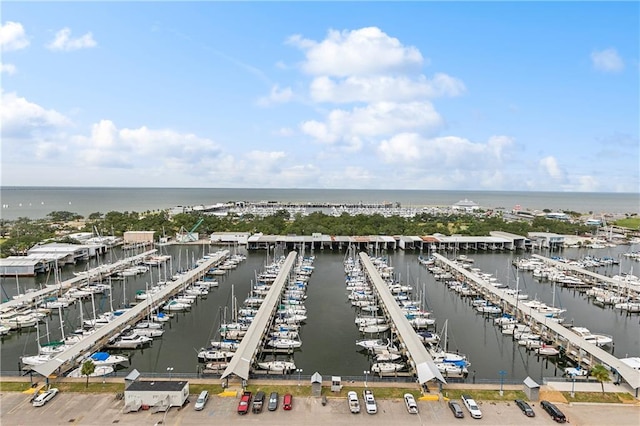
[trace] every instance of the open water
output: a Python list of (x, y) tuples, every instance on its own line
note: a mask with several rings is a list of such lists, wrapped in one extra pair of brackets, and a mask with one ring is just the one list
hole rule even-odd
[[(529, 352), (519, 346), (508, 336), (502, 335), (491, 320), (477, 314), (466, 300), (446, 288), (443, 283), (435, 281), (431, 275), (417, 260), (420, 253), (411, 251), (381, 253), (387, 257), (401, 282), (410, 284), (426, 294), (427, 307), (437, 320), (437, 332), (447, 319), (449, 350), (467, 354), (477, 380), (497, 380), (500, 369), (507, 371), (506, 381), (521, 380), (529, 376), (536, 380), (561, 375), (563, 366)], [(370, 369), (372, 359), (356, 349), (355, 340), (362, 338), (354, 322), (356, 314), (347, 299), (343, 266), (344, 252), (324, 250), (315, 252), (315, 270), (310, 280), (305, 305), (308, 311), (308, 319), (302, 329), (302, 350), (295, 352), (294, 359), (298, 368), (303, 369), (303, 378), (317, 371), (324, 375), (362, 377), (364, 371)], [(220, 287), (211, 291), (206, 299), (200, 299), (190, 312), (176, 314), (167, 327), (163, 337), (155, 340), (152, 346), (143, 350), (131, 351), (131, 367), (143, 372), (166, 373), (167, 367), (174, 367), (174, 373), (196, 373), (199, 366), (196, 355), (197, 351), (215, 337), (221, 318), (230, 316), (232, 293), (241, 305), (257, 275), (269, 260), (266, 251), (248, 252), (248, 259), (237, 268), (220, 277)], [(531, 297), (568, 309), (564, 316), (567, 321), (614, 337), (614, 354), (619, 357), (640, 356), (640, 319), (639, 315), (627, 316), (611, 308), (604, 309), (594, 305), (578, 292), (558, 287), (554, 295), (552, 284), (536, 281), (530, 273), (520, 272), (519, 287)], [(152, 272), (122, 281), (113, 281), (113, 297), (106, 295), (95, 300), (97, 313), (109, 310), (112, 303), (116, 308), (133, 299), (136, 292), (164, 277), (164, 269), (154, 268)], [(37, 352), (36, 329), (4, 337), (0, 344), (0, 371), (17, 371), (19, 356)], [(515, 289), (516, 271), (511, 265), (512, 259), (522, 253), (470, 252), (468, 256), (474, 259), (477, 267), (494, 274), (503, 282)], [(599, 272), (608, 275), (632, 271), (634, 264), (621, 253), (640, 250), (639, 246), (619, 246), (606, 249), (567, 249), (561, 254), (570, 258), (578, 258), (588, 254), (600, 257), (610, 256), (621, 260), (620, 266), (602, 268)], [(170, 268), (177, 270), (215, 247), (191, 245), (176, 246), (161, 248), (174, 256)], [(39, 276), (35, 278), (2, 278), (3, 299), (21, 291), (52, 281), (52, 277)], [(46, 326), (40, 326), (43, 340), (61, 338), (59, 315), (53, 315)], [(80, 325), (80, 312), (77, 304), (63, 312), (64, 329), (68, 332)], [(63, 269), (63, 278), (70, 277), (73, 271), (93, 266), (94, 260), (91, 265), (81, 264)], [(84, 319), (94, 314), (91, 301), (84, 301), (83, 306)], [(114, 260), (123, 257), (122, 253), (115, 251), (104, 260)]]
[(210, 205), (232, 201), (271, 201), (305, 203), (323, 202), (346, 203), (381, 203), (385, 202), (400, 203), (403, 207), (434, 206), (449, 206), (466, 198), (477, 203), (483, 208), (512, 208), (519, 204), (523, 209), (536, 210), (573, 211), (598, 214), (604, 213), (621, 214), (640, 213), (640, 193), (587, 193), (541, 192), (477, 191), (386, 190), (295, 189), (199, 188), (133, 188), (41, 187), (0, 187), (2, 209), (0, 213), (3, 219), (13, 220), (23, 216), (34, 219), (43, 218), (52, 211), (69, 211), (85, 216), (95, 212), (106, 213), (110, 211), (146, 212), (182, 206)]

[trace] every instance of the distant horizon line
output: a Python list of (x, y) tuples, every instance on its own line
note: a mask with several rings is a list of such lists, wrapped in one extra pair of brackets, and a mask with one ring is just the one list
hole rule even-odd
[(169, 186), (151, 186), (147, 187), (141, 186), (70, 186), (48, 185), (38, 185), (40, 186), (28, 185), (23, 186), (17, 185), (0, 185), (0, 190), (5, 189), (178, 189), (201, 190), (302, 190), (355, 191), (378, 191), (437, 192), (472, 192), (479, 193), (486, 192), (509, 193), (525, 193), (576, 194), (600, 194), (639, 195), (635, 192), (593, 191), (576, 191), (522, 190), (482, 189), (403, 189), (397, 188), (393, 189), (369, 188), (324, 188), (320, 187), (308, 188), (282, 187), (273, 188), (259, 187), (199, 187)]

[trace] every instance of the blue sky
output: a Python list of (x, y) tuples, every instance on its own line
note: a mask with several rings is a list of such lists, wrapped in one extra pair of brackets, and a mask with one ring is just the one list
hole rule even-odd
[(25, 3), (3, 2), (0, 36), (2, 51), (2, 185), (35, 186), (237, 187), (639, 192), (640, 7), (637, 2), (352, 2), (117, 2)]

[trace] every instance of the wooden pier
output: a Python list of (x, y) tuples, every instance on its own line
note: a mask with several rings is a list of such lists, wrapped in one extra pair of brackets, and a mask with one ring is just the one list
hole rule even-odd
[(474, 287), (485, 298), (501, 308), (503, 313), (510, 313), (518, 319), (521, 319), (542, 336), (545, 340), (554, 342), (562, 348), (567, 356), (574, 357), (574, 361), (580, 365), (592, 366), (598, 364), (602, 364), (614, 371), (637, 392), (640, 387), (640, 371), (634, 369), (606, 351), (582, 338), (573, 332), (544, 315), (525, 305), (514, 297), (504, 294), (501, 288), (496, 287), (452, 261), (438, 254), (433, 254), (439, 266), (451, 272), (456, 280), (463, 282)]
[(151, 312), (157, 310), (171, 297), (181, 291), (185, 287), (202, 278), (211, 266), (223, 262), (229, 255), (228, 250), (222, 250), (213, 255), (196, 268), (188, 271), (176, 281), (170, 282), (152, 298), (148, 298), (134, 306), (111, 322), (99, 328), (93, 333), (85, 337), (79, 342), (45, 363), (33, 367), (33, 371), (47, 377), (54, 373), (60, 375), (68, 371), (92, 353), (99, 350), (113, 337), (144, 318)]

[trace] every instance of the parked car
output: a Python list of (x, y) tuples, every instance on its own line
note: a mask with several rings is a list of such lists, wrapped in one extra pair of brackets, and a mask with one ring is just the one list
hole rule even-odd
[(404, 399), (405, 403), (407, 409), (410, 414), (418, 414), (418, 407), (416, 403), (415, 399), (413, 395), (409, 393), (405, 393), (404, 395)]
[(292, 408), (292, 400), (293, 398), (291, 394), (285, 394), (283, 398), (283, 409), (286, 410), (291, 410)]
[(464, 418), (464, 412), (462, 408), (458, 402), (454, 400), (450, 400), (448, 404), (448, 405), (454, 416), (454, 417), (459, 418)]
[(552, 403), (543, 399), (540, 404), (545, 411), (551, 416), (553, 420), (559, 423), (566, 423), (566, 416)]
[(520, 399), (516, 399), (515, 402), (516, 404), (527, 417), (535, 417), (535, 413), (528, 403), (525, 401)]
[(249, 391), (245, 391), (242, 395), (239, 403), (237, 409), (238, 414), (244, 415), (248, 412), (252, 397), (252, 393)]
[(356, 414), (360, 412), (360, 406), (358, 397), (356, 392), (354, 391), (349, 391), (347, 394), (347, 399), (349, 407), (351, 413)]
[(482, 417), (482, 413), (474, 399), (471, 396), (463, 394), (461, 398), (462, 398), (463, 403), (466, 407), (470, 414), (472, 418), (477, 419), (481, 419)]
[(367, 389), (363, 390), (363, 397), (365, 405), (366, 410), (368, 414), (376, 414), (377, 412), (377, 406), (373, 393), (374, 392), (370, 389)]
[(271, 392), (268, 403), (268, 410), (270, 411), (274, 411), (276, 410), (278, 406), (279, 396), (278, 392)]
[(208, 400), (209, 394), (207, 390), (203, 390), (199, 395), (194, 406), (194, 410), (198, 411), (202, 410), (206, 404)]
[(34, 407), (39, 407), (43, 406), (49, 401), (55, 397), (59, 391), (57, 388), (52, 388), (40, 394), (33, 399), (33, 403), (32, 403)]
[(252, 408), (252, 412), (258, 414), (256, 413), (261, 413), (263, 408), (265, 397), (265, 393), (262, 391), (257, 391), (253, 399)]

